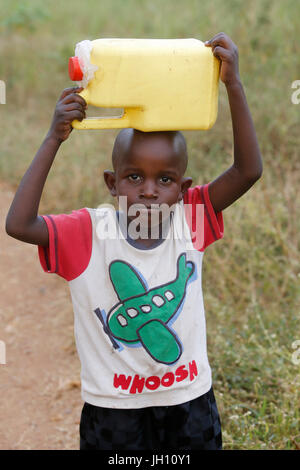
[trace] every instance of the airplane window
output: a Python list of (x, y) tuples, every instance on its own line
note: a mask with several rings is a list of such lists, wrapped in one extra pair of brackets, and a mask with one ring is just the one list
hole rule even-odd
[(121, 326), (125, 326), (129, 324), (128, 323), (126, 319), (123, 315), (119, 314), (117, 317), (118, 320)]
[(149, 313), (152, 309), (153, 308), (149, 305), (144, 305), (140, 306), (141, 310), (145, 313)]
[(169, 301), (173, 299), (174, 298), (174, 294), (170, 291), (169, 290), (164, 293), (164, 294), (167, 300)]
[(133, 318), (139, 314), (139, 311), (137, 309), (133, 308), (127, 308), (126, 311), (129, 316), (129, 317)]
[(165, 300), (159, 295), (155, 295), (152, 297), (152, 301), (156, 306), (161, 307), (165, 302)]

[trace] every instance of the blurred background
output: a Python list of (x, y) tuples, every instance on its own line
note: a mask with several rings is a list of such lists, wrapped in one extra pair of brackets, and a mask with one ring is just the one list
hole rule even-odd
[[(300, 104), (292, 104), (292, 83), (300, 78), (300, 19), (298, 2), (290, 0), (213, 0), (107, 0), (60, 2), (32, 0), (28, 2), (0, 0), (0, 79), (6, 83), (6, 105), (0, 105), (1, 135), (0, 160), (0, 181), (14, 191), (47, 133), (57, 100), (63, 89), (73, 85), (68, 76), (68, 58), (74, 54), (76, 43), (82, 40), (108, 37), (137, 38), (196, 38), (204, 41), (223, 31), (231, 37), (239, 49), (240, 74), (256, 130), (264, 165), (263, 176), (243, 197), (224, 211), (225, 238), (208, 249), (204, 257), (203, 286), (207, 325), (209, 359), (212, 367), (214, 387), (223, 427), (224, 449), (300, 449), (299, 414), (299, 360), (293, 360), (293, 342), (300, 340), (299, 321), (300, 291), (299, 243), (300, 127)], [(103, 170), (111, 167), (112, 146), (118, 130), (90, 131), (74, 131), (61, 147), (47, 180), (40, 207), (40, 213), (61, 213), (84, 207), (96, 207), (103, 202), (112, 202), (103, 180)], [(184, 131), (188, 146), (189, 164), (186, 174), (193, 177), (194, 184), (204, 184), (216, 178), (233, 163), (232, 123), (225, 86), (220, 82), (219, 108), (217, 122), (210, 131)], [(63, 294), (58, 313), (66, 312), (68, 324), (72, 323), (70, 298)], [(68, 448), (77, 448), (77, 424), (70, 420)], [(9, 448), (22, 448), (22, 440), (6, 443)], [(10, 319), (6, 308), (2, 305), (2, 325)], [(34, 438), (27, 438), (25, 448), (35, 448)], [(69, 356), (75, 364), (75, 376), (79, 369), (76, 354)], [(68, 287), (61, 279), (54, 285), (66, 291)], [(52, 447), (67, 448), (63, 440)], [(0, 369), (2, 385), (5, 378), (3, 370), (8, 364)], [(28, 290), (23, 295), (28, 299), (31, 294)], [(71, 340), (71, 353), (75, 347)]]

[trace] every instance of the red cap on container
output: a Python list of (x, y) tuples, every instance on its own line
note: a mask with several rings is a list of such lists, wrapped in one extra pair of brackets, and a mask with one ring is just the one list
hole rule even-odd
[(70, 79), (73, 81), (78, 81), (82, 80), (83, 76), (83, 73), (80, 66), (78, 57), (76, 56), (69, 58), (69, 63), (68, 67)]

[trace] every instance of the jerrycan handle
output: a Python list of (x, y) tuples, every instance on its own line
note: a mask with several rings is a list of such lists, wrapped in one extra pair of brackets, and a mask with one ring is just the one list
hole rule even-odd
[(107, 129), (111, 129), (126, 128), (130, 127), (130, 120), (127, 114), (126, 110), (124, 110), (124, 115), (120, 118), (111, 118), (99, 117), (87, 118), (80, 121), (76, 120), (72, 121), (72, 127), (79, 130), (86, 130)]

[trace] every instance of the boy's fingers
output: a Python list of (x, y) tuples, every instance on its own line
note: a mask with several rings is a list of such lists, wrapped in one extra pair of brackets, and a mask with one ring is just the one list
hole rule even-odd
[(73, 110), (75, 111), (70, 111), (68, 114), (68, 118), (72, 121), (76, 119), (76, 120), (80, 120), (80, 121), (84, 119), (86, 114), (78, 110)]
[(83, 87), (72, 87), (64, 89), (60, 97), (60, 100), (64, 99), (66, 96), (72, 93), (77, 93), (81, 91), (82, 89), (83, 91)]
[(210, 40), (204, 42), (211, 42), (215, 40), (218, 40), (220, 38), (229, 38), (229, 37), (226, 33), (222, 32), (218, 33), (211, 38)]
[(214, 56), (218, 58), (226, 61), (226, 59), (229, 61), (231, 57), (231, 53), (226, 49), (220, 46), (216, 46), (212, 51)]
[(71, 102), (73, 103), (66, 104), (64, 108), (65, 111), (70, 111), (76, 109), (83, 111), (85, 111), (85, 109), (82, 105), (81, 103), (75, 102)]
[(66, 104), (74, 102), (76, 102), (80, 103), (83, 107), (87, 107), (87, 103), (86, 102), (82, 97), (75, 93), (70, 93), (72, 94), (69, 94), (63, 99), (63, 103)]
[(221, 46), (228, 49), (229, 47), (233, 45), (233, 43), (232, 41), (225, 33), (221, 32), (216, 35), (211, 39), (207, 41), (205, 41), (205, 45), (208, 46), (216, 47), (217, 46)]
[(69, 104), (65, 107), (65, 111), (68, 112), (75, 110), (78, 110), (84, 113), (85, 115), (85, 108), (80, 104), (75, 102), (70, 104)]
[(210, 39), (204, 42), (206, 43), (203, 44), (211, 46), (213, 41), (214, 41), (219, 38), (220, 34), (221, 33), (219, 33), (215, 35)]

